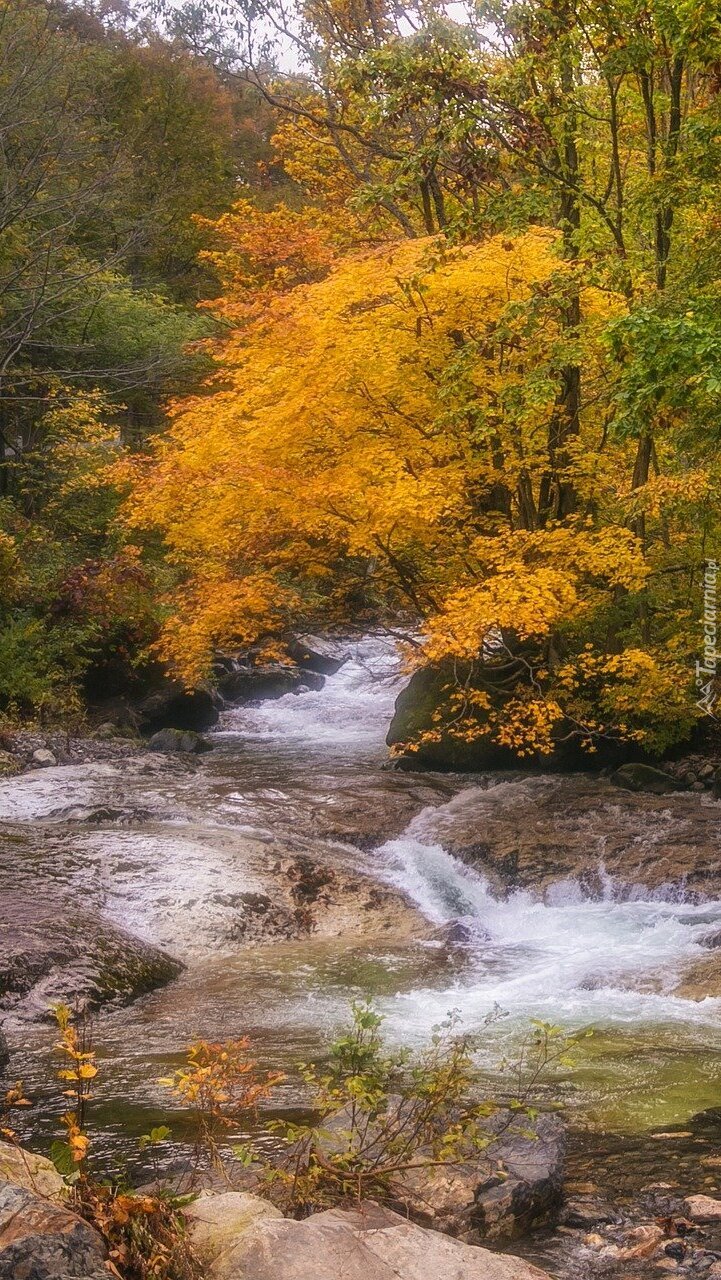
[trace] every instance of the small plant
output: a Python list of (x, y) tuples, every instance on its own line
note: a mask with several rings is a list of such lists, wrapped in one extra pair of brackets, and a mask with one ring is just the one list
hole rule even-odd
[[(452, 1014), (434, 1030), (430, 1048), (414, 1057), (407, 1049), (388, 1052), (381, 1034), (382, 1019), (369, 1004), (354, 1004), (352, 1027), (335, 1041), (325, 1071), (313, 1065), (302, 1067), (304, 1079), (312, 1091), (315, 1122), (308, 1124), (274, 1124), (290, 1146), (284, 1164), (269, 1175), (286, 1207), (301, 1216), (333, 1203), (371, 1198), (392, 1203), (404, 1202), (403, 1181), (408, 1175), (461, 1165), (498, 1140), (503, 1132), (538, 1115), (531, 1102), (547, 1070), (557, 1061), (565, 1063), (572, 1041), (557, 1028), (536, 1022), (515, 1075), (515, 1096), (502, 1102), (483, 1098), (474, 1059), (475, 1038), (458, 1032), (458, 1016)], [(520, 1132), (535, 1137), (527, 1123)]]
[[(66, 1087), (63, 1093), (73, 1102), (62, 1118), (67, 1140), (53, 1143), (50, 1156), (72, 1190), (72, 1203), (76, 1211), (102, 1233), (108, 1245), (108, 1271), (119, 1280), (200, 1280), (200, 1266), (189, 1243), (179, 1204), (173, 1197), (137, 1194), (124, 1187), (94, 1179), (88, 1169), (89, 1136), (87, 1131), (88, 1107), (98, 1070), (92, 1035), (92, 1022), (86, 1009), (71, 1010), (67, 1005), (57, 1005), (53, 1011), (60, 1033), (55, 1048), (63, 1055), (64, 1063), (57, 1076)], [(152, 1146), (168, 1137), (171, 1130), (161, 1126), (145, 1136), (146, 1144)], [(24, 1105), (24, 1099), (18, 1099), (13, 1105)]]
[(62, 1117), (66, 1133), (66, 1142), (56, 1141), (51, 1149), (51, 1156), (58, 1170), (67, 1178), (77, 1177), (83, 1169), (89, 1146), (89, 1139), (86, 1132), (87, 1110), (94, 1080), (98, 1073), (95, 1054), (92, 1045), (92, 1022), (86, 1008), (76, 1010), (74, 1014), (68, 1006), (59, 1003), (53, 1011), (59, 1030), (59, 1037), (55, 1047), (62, 1055), (67, 1064), (58, 1071), (58, 1078), (69, 1086), (64, 1092), (72, 1104)]
[(12, 1112), (17, 1109), (31, 1107), (31, 1102), (27, 1099), (22, 1081), (16, 1081), (15, 1085), (8, 1090), (0, 1100), (0, 1138), (6, 1142), (16, 1143), (16, 1133), (12, 1125)]
[(281, 1073), (258, 1074), (258, 1063), (249, 1055), (250, 1043), (246, 1037), (222, 1043), (213, 1043), (201, 1040), (191, 1045), (187, 1053), (186, 1064), (159, 1082), (172, 1090), (178, 1100), (193, 1111), (196, 1125), (195, 1158), (196, 1166), (204, 1152), (208, 1152), (215, 1167), (224, 1168), (220, 1141), (240, 1120), (254, 1115), (260, 1102), (267, 1100), (273, 1090), (284, 1078)]

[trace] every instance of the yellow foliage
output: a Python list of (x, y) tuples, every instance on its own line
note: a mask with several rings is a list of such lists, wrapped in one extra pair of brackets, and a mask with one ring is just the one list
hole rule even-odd
[[(562, 318), (576, 269), (558, 258), (555, 233), (536, 228), (513, 240), (500, 236), (457, 249), (432, 237), (389, 244), (317, 264), (326, 277), (287, 288), (305, 268), (302, 253), (288, 275), (277, 266), (258, 286), (265, 306), (244, 312), (244, 322), (216, 352), (220, 370), (207, 392), (173, 405), (171, 430), (158, 443), (152, 458), (134, 463), (124, 519), (132, 529), (159, 529), (182, 585), (170, 598), (160, 652), (189, 683), (206, 676), (214, 647), (267, 642), (292, 627), (407, 616), (420, 630), (419, 663), (476, 662), (501, 636), (534, 646), (533, 697), (508, 698), (503, 713), (466, 702), (456, 719), (467, 737), (489, 732), (514, 750), (545, 752), (575, 693), (558, 675), (557, 637), (566, 636), (559, 652), (576, 652), (583, 629), (616, 627), (601, 615), (648, 588), (654, 561), (664, 563), (665, 550), (638, 536), (638, 510), (665, 518), (675, 503), (696, 500), (705, 492), (702, 473), (651, 483), (641, 498), (629, 495), (634, 443), (610, 439), (600, 417), (609, 382), (600, 332), (618, 303), (590, 287), (581, 291), (582, 323), (570, 339)], [(588, 746), (597, 732), (618, 732), (625, 684), (644, 681), (659, 694), (659, 664), (624, 680), (611, 666), (603, 674), (613, 687), (601, 730), (585, 706), (571, 720)], [(551, 451), (559, 420), (559, 371), (571, 360), (581, 362), (587, 403), (577, 431)], [(231, 253), (226, 304), (230, 313), (248, 289)], [(570, 511), (555, 515), (548, 494), (571, 485), (576, 499)]]

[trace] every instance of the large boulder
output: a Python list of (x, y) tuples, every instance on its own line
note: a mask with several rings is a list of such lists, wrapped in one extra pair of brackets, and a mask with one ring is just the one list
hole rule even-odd
[(67, 1193), (67, 1188), (63, 1178), (49, 1159), (29, 1151), (12, 1143), (0, 1142), (0, 1184), (8, 1182), (32, 1192), (36, 1195), (57, 1203), (63, 1203)]
[(204, 1263), (208, 1265), (233, 1248), (245, 1233), (264, 1219), (275, 1220), (284, 1218), (282, 1212), (268, 1201), (248, 1192), (226, 1191), (219, 1193), (205, 1191), (186, 1207), (185, 1214), (193, 1247)]
[(370, 1203), (357, 1210), (332, 1209), (300, 1221), (261, 1214), (231, 1241), (223, 1236), (223, 1244), (206, 1273), (209, 1280), (341, 1280), (549, 1280), (546, 1273), (518, 1258), (493, 1254), (486, 1249), (468, 1246), (441, 1234), (420, 1227), (388, 1209)]
[(287, 694), (308, 689), (318, 690), (323, 687), (324, 677), (315, 671), (279, 664), (240, 665), (219, 674), (217, 678), (218, 689), (223, 698), (232, 703), (243, 703), (279, 699)]
[(349, 650), (343, 642), (313, 635), (298, 635), (286, 643), (289, 655), (301, 668), (324, 675), (333, 675), (348, 661), (351, 655)]
[(106, 1251), (102, 1237), (87, 1223), (63, 1206), (42, 1198), (27, 1188), (8, 1182), (0, 1182), (0, 1276), (9, 1280), (108, 1280), (108, 1271), (105, 1265)]
[(77, 908), (73, 901), (9, 892), (0, 895), (0, 1006), (20, 1005), (25, 1016), (45, 1018), (52, 1004), (82, 999), (95, 1008), (111, 1002), (124, 1003), (169, 981), (180, 973), (184, 967), (180, 961), (112, 924)]
[(454, 678), (452, 673), (444, 665), (425, 667), (415, 672), (396, 700), (394, 714), (387, 736), (387, 745), (399, 752), (398, 761), (405, 768), (437, 769), (463, 772), (510, 767), (515, 763), (512, 753), (497, 746), (482, 738), (473, 742), (463, 741), (442, 730), (438, 739), (420, 742), (421, 735), (437, 727), (434, 721), (434, 714), (443, 703)]
[[(485, 1240), (509, 1240), (553, 1218), (562, 1203), (566, 1140), (564, 1126), (557, 1115), (540, 1115), (534, 1120), (517, 1117), (507, 1111), (500, 1111), (485, 1123), (492, 1141), (466, 1162), (444, 1166), (424, 1165), (396, 1176), (393, 1181), (392, 1196), (394, 1207), (417, 1223), (446, 1233), (469, 1244), (477, 1244)], [(350, 1121), (342, 1112), (326, 1125), (328, 1149), (335, 1148)]]
[(643, 763), (636, 762), (623, 764), (611, 776), (611, 782), (615, 785), (634, 792), (646, 792), (657, 795), (666, 794), (673, 791), (686, 790), (686, 784), (662, 770)]
[(212, 750), (212, 744), (199, 734), (191, 730), (185, 730), (174, 728), (165, 728), (152, 735), (147, 745), (149, 751), (160, 753), (178, 754), (201, 754)]
[(167, 681), (161, 687), (150, 694), (139, 703), (137, 710), (140, 730), (146, 734), (153, 734), (164, 728), (172, 728), (202, 732), (212, 727), (218, 722), (221, 706), (220, 700), (213, 689), (200, 687), (191, 691), (172, 681)]

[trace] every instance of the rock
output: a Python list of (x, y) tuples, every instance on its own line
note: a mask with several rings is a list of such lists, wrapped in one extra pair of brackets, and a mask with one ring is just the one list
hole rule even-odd
[(621, 766), (611, 776), (611, 782), (615, 785), (630, 791), (641, 792), (647, 792), (658, 795), (665, 794), (672, 791), (685, 789), (685, 784), (681, 782), (664, 771), (642, 763), (629, 763)]
[(162, 687), (145, 698), (138, 706), (139, 724), (143, 733), (152, 734), (166, 728), (203, 732), (217, 723), (220, 713), (220, 701), (213, 690), (201, 687), (189, 691), (169, 680)]
[(108, 1280), (108, 1271), (105, 1265), (106, 1249), (101, 1236), (87, 1223), (66, 1208), (41, 1198), (26, 1188), (8, 1183), (0, 1183), (0, 1276), (12, 1280)]
[(687, 1198), (684, 1202), (688, 1216), (694, 1223), (721, 1223), (721, 1201), (704, 1195), (694, 1195)]
[(350, 651), (343, 642), (311, 635), (300, 635), (285, 643), (290, 656), (301, 668), (324, 675), (333, 675), (351, 658)]
[(471, 921), (466, 922), (461, 917), (436, 927), (429, 936), (430, 940), (449, 945), (470, 946), (489, 940), (490, 936)]
[[(606, 778), (582, 774), (535, 777), (515, 774), (489, 780), (486, 785), (462, 788), (449, 802), (424, 812), (414, 823), (412, 834), (427, 844), (438, 844), (485, 875), (493, 890), (502, 894), (520, 887), (541, 896), (559, 882), (575, 881), (586, 895), (600, 898), (612, 891), (620, 899), (640, 885), (650, 888), (680, 885), (689, 901), (701, 896), (716, 900), (721, 869), (717, 805), (691, 800), (685, 792), (660, 796), (614, 787)], [(598, 975), (606, 981), (608, 972), (601, 970)]]
[[(398, 748), (407, 743), (413, 744), (419, 735), (433, 726), (433, 714), (443, 702), (453, 678), (449, 669), (441, 666), (423, 668), (415, 672), (396, 700), (394, 713), (386, 740), (388, 747)], [(511, 767), (518, 762), (511, 752), (495, 746), (485, 739), (469, 742), (457, 740), (443, 733), (439, 741), (425, 742), (416, 749), (404, 751), (397, 762), (406, 769), (422, 768), (458, 771), (475, 771)]]
[(584, 1198), (580, 1197), (568, 1199), (564, 1206), (559, 1219), (562, 1225), (578, 1229), (588, 1230), (598, 1225), (609, 1224), (617, 1221), (619, 1216), (614, 1207), (604, 1201), (597, 1198)]
[(274, 700), (300, 689), (304, 682), (305, 673), (297, 667), (278, 664), (266, 664), (255, 666), (248, 664), (239, 667), (220, 676), (218, 680), (218, 688), (223, 697), (234, 704), (257, 700)]
[(8, 1064), (10, 1055), (8, 1042), (2, 1027), (0, 1027), (0, 1074)]
[(371, 1203), (358, 1210), (331, 1209), (301, 1221), (269, 1216), (260, 1217), (237, 1238), (237, 1242), (218, 1256), (208, 1272), (208, 1280), (240, 1280), (245, 1277), (255, 1280), (451, 1280), (548, 1280), (547, 1274), (521, 1259), (466, 1245), (434, 1231), (424, 1230), (389, 1210)]
[(283, 1219), (283, 1214), (274, 1205), (256, 1195), (244, 1192), (229, 1191), (220, 1193), (204, 1192), (185, 1209), (185, 1216), (188, 1221), (191, 1241), (204, 1263), (208, 1265), (221, 1255), (229, 1250), (246, 1231), (263, 1219)]
[[(506, 1112), (500, 1112), (485, 1122), (489, 1131), (499, 1136), (468, 1162), (444, 1167), (424, 1166), (403, 1172), (392, 1180), (392, 1206), (415, 1222), (472, 1244), (485, 1240), (509, 1239), (552, 1217), (561, 1203), (565, 1149), (565, 1133), (561, 1120), (556, 1115), (541, 1115), (535, 1120), (516, 1121)], [(326, 1149), (337, 1147), (337, 1134), (343, 1135), (349, 1124), (342, 1111), (326, 1124)]]
[(18, 773), (22, 770), (22, 765), (18, 758), (10, 752), (5, 750), (0, 750), (0, 777), (11, 777)]
[[(526, 1121), (522, 1127), (528, 1137), (512, 1126), (471, 1162), (447, 1169), (439, 1168), (417, 1171), (402, 1176), (397, 1204), (415, 1220), (470, 1243), (511, 1238), (553, 1217), (562, 1200), (565, 1147), (565, 1131), (558, 1116), (541, 1115), (534, 1121)], [(508, 1123), (508, 1114), (501, 1112), (487, 1123), (492, 1131), (502, 1130)]]
[(67, 1195), (67, 1188), (63, 1179), (49, 1159), (10, 1143), (0, 1142), (0, 1184), (7, 1182), (26, 1189), (43, 1198), (61, 1204)]
[(721, 767), (714, 772), (712, 787), (712, 793), (715, 799), (721, 798)]
[(300, 694), (304, 692), (319, 691), (323, 689), (325, 685), (325, 676), (311, 670), (301, 669), (301, 684), (292, 692)]
[(672, 989), (672, 994), (688, 1000), (700, 1001), (710, 997), (716, 998), (721, 996), (721, 952), (716, 948), (709, 957), (704, 956), (685, 969), (678, 982)]
[(708, 763), (699, 768), (698, 775), (699, 779), (703, 781), (707, 781), (713, 778), (716, 771), (713, 764)]
[(46, 748), (39, 748), (32, 752), (31, 760), (33, 764), (43, 767), (51, 767), (57, 765), (57, 759), (53, 752)]
[(186, 730), (175, 728), (165, 728), (153, 734), (146, 746), (149, 751), (161, 753), (201, 754), (213, 750), (212, 744), (199, 734), (191, 730)]
[(0, 895), (0, 1004), (7, 1006), (21, 1005), (23, 1014), (35, 1018), (47, 1018), (49, 1006), (59, 1001), (70, 1002), (79, 997), (95, 1008), (111, 1002), (124, 1003), (169, 981), (180, 973), (184, 966), (166, 953), (131, 935), (111, 923), (78, 909), (75, 901), (10, 892)]

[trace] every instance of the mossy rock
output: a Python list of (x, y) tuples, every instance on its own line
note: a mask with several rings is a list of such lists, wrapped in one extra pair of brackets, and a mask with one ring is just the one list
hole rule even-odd
[(447, 665), (425, 667), (416, 672), (396, 700), (394, 714), (386, 740), (389, 747), (409, 747), (397, 756), (399, 767), (411, 770), (415, 768), (462, 772), (506, 768), (518, 763), (511, 752), (494, 744), (487, 738), (467, 743), (446, 732), (442, 732), (439, 741), (423, 742), (417, 747), (413, 747), (422, 734), (438, 727), (434, 720), (434, 715), (447, 699), (449, 692), (457, 681), (465, 679), (468, 671), (460, 671), (455, 675)]

